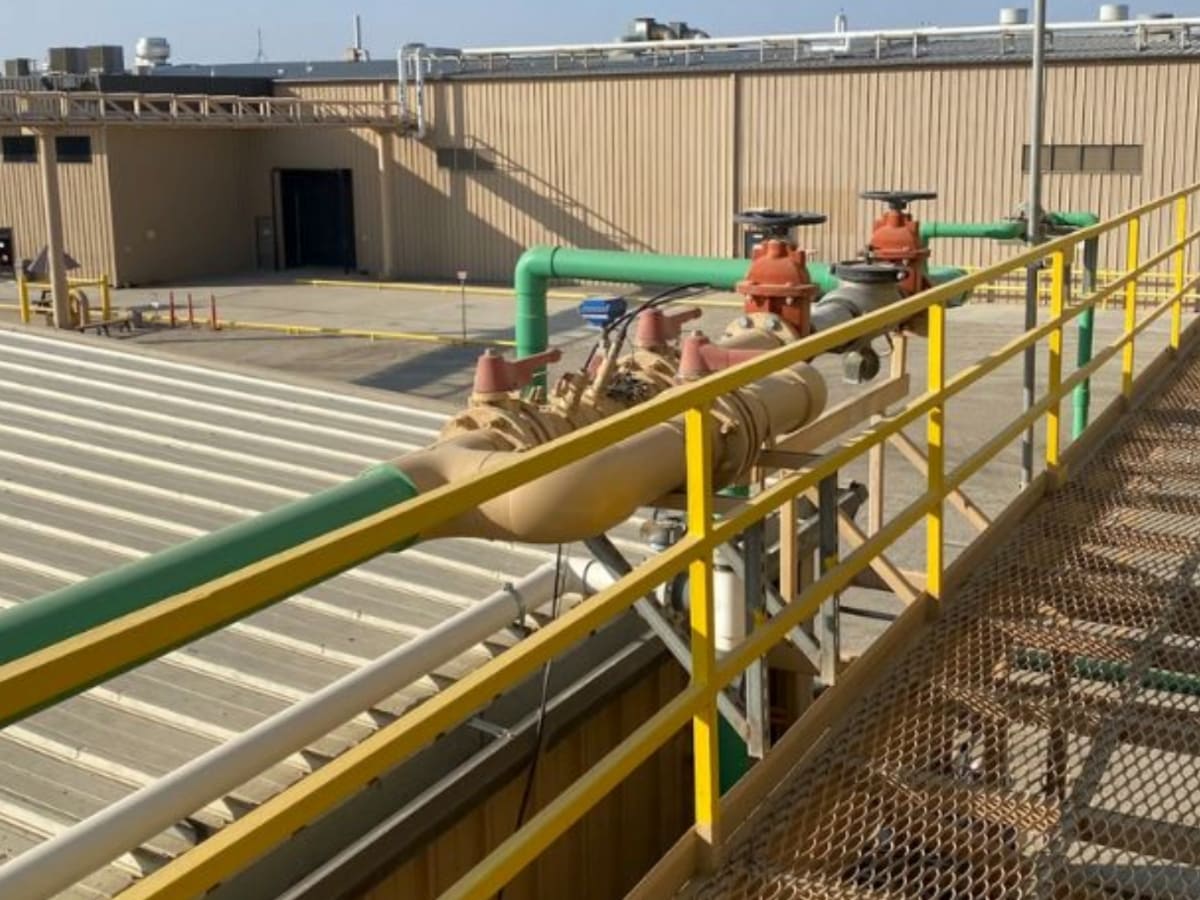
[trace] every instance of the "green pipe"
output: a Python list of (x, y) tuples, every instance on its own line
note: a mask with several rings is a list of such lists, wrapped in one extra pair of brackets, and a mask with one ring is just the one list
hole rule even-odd
[[(521, 255), (514, 270), (514, 289), (516, 296), (516, 356), (521, 358), (543, 351), (548, 347), (548, 318), (546, 296), (549, 279), (560, 278), (629, 283), (672, 285), (690, 283), (706, 283), (715, 288), (732, 289), (745, 275), (750, 261), (741, 259), (670, 256), (544, 246), (534, 246)], [(536, 382), (544, 385), (544, 371)]]
[[(406, 475), (390, 464), (381, 464), (344, 483), (53, 592), (0, 612), (0, 663), (6, 663), (210, 581), (414, 497), (419, 492)], [(243, 615), (282, 600), (285, 596), (267, 596)], [(177, 642), (176, 646), (203, 636), (191, 631)], [(351, 560), (347, 568), (362, 560)], [(327, 572), (321, 578), (337, 573)]]
[[(1079, 315), (1077, 349), (1077, 368), (1082, 368), (1091, 362), (1093, 352), (1095, 307), (1091, 305)], [(1074, 390), (1072, 397), (1073, 404), (1072, 439), (1078, 439), (1086, 429), (1089, 417), (1090, 397), (1090, 379), (1084, 379)], [(1082, 291), (1085, 297), (1094, 292), (1096, 287), (1098, 263), (1098, 238), (1092, 238), (1085, 241), (1083, 247), (1083, 265)]]
[(1099, 223), (1100, 218), (1097, 214), (1089, 212), (1069, 211), (1065, 212), (1050, 212), (1045, 215), (1044, 220), (1047, 224), (1054, 227), (1076, 229), (1089, 227)]
[(750, 759), (747, 746), (737, 731), (722, 715), (718, 725), (718, 772), (720, 793), (724, 795), (750, 770)]
[[(1122, 685), (1129, 677), (1129, 666), (1125, 663), (1083, 656), (1073, 656), (1070, 660), (1070, 672), (1073, 677)], [(1147, 668), (1139, 680), (1139, 686), (1152, 690), (1188, 696), (1200, 696), (1200, 677), (1158, 668)], [(1014, 663), (1018, 668), (1040, 672), (1051, 672), (1053, 665), (1053, 656), (1049, 652), (1030, 649), (1018, 649), (1014, 656)]]
[[(516, 356), (520, 358), (538, 353), (548, 348), (548, 315), (546, 298), (549, 279), (556, 278), (627, 283), (668, 285), (692, 283), (705, 283), (716, 289), (733, 290), (745, 277), (750, 261), (746, 259), (659, 255), (545, 246), (535, 246), (523, 253), (514, 269), (514, 290), (516, 297)], [(839, 283), (830, 264), (815, 261), (808, 263), (809, 276), (818, 289), (819, 296), (836, 288)], [(965, 275), (964, 269), (946, 266), (934, 266), (927, 271), (932, 282), (940, 283)], [(544, 370), (535, 383), (545, 385)]]
[(974, 223), (924, 221), (919, 224), (919, 233), (921, 241), (925, 243), (934, 238), (973, 238), (1003, 240), (1019, 239), (1025, 234), (1024, 222), (1004, 220), (995, 222)]

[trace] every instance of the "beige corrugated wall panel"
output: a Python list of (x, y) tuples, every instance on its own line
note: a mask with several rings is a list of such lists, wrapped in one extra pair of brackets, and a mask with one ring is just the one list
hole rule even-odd
[[(922, 69), (831, 72), (748, 73), (742, 77), (742, 116), (739, 124), (742, 144), (741, 195), (743, 205), (815, 211), (828, 215), (828, 224), (803, 230), (801, 243), (816, 249), (816, 258), (835, 260), (854, 255), (864, 245), (880, 206), (858, 197), (866, 189), (929, 189), (939, 191), (939, 200), (919, 203), (913, 209), (919, 218), (981, 220), (997, 217), (1016, 206), (1021, 192), (1019, 166), (1023, 73), (1013, 69)], [(982, 247), (958, 241), (944, 241), (935, 247), (939, 259), (971, 262), (980, 260)]]
[[(730, 253), (733, 194), (732, 125), (733, 95), (729, 76), (658, 78), (585, 78), (431, 83), (427, 92), (430, 135), (424, 144), (407, 137), (398, 143), (402, 172), (396, 184), (401, 270), (409, 275), (447, 278), (463, 266), (478, 280), (508, 281), (517, 258), (527, 246), (544, 243), (661, 253), (724, 254)], [(494, 171), (464, 172), (438, 168), (434, 146), (476, 147), (496, 160)]]
[[(1047, 144), (1140, 144), (1143, 148), (1143, 169), (1140, 174), (1046, 173), (1043, 182), (1044, 207), (1051, 209), (1087, 209), (1105, 218), (1200, 178), (1200, 134), (1197, 130), (1196, 104), (1200, 101), (1200, 65), (1193, 63), (1138, 64), (1124, 63), (1050, 68), (1047, 74)], [(1173, 221), (1170, 210), (1148, 217), (1143, 226), (1143, 249), (1159, 248), (1171, 240)], [(1106, 268), (1124, 265), (1124, 245), (1120, 239), (1105, 239), (1101, 260)]]
[[(829, 261), (857, 253), (879, 208), (857, 197), (866, 188), (929, 188), (941, 196), (913, 209), (923, 219), (983, 221), (1004, 217), (1024, 201), (1028, 189), (1019, 163), (1027, 135), (1027, 74), (1024, 66), (931, 67), (700, 75), (680, 74), (428, 82), (426, 95), (427, 139), (405, 136), (394, 141), (393, 215), (398, 269), (403, 276), (449, 279), (462, 267), (477, 281), (508, 281), (517, 256), (529, 245), (547, 243), (668, 253), (729, 255), (741, 245), (729, 218), (737, 208), (809, 209), (829, 214), (830, 224), (804, 231), (803, 242)], [(1197, 177), (1197, 116), (1191, 112), (1200, 98), (1200, 66), (1193, 61), (1051, 66), (1048, 71), (1047, 143), (1142, 143), (1146, 169), (1141, 175), (1048, 173), (1044, 182), (1047, 209), (1088, 209), (1106, 216)], [(377, 272), (381, 258), (378, 135), (371, 131), (332, 129), (260, 131), (250, 136), (245, 219), (272, 214), (271, 169), (288, 167), (349, 168), (353, 173), (358, 267)], [(394, 82), (281, 84), (280, 94), (345, 99), (395, 97)], [(1012, 245), (957, 240), (936, 243), (935, 261), (982, 265), (1012, 253)], [(469, 172), (438, 168), (435, 147), (475, 147), (495, 159), (496, 170)], [(1163, 225), (1148, 222), (1147, 245), (1159, 239)], [(1114, 240), (1103, 258), (1114, 264), (1122, 251)]]
[[(918, 218), (981, 221), (1004, 217), (1026, 199), (1028, 181), (1020, 171), (1021, 149), (1028, 135), (1028, 79), (1024, 67), (923, 68), (827, 72), (748, 73), (742, 77), (740, 132), (743, 158), (740, 189), (743, 205), (820, 211), (830, 215), (830, 224), (805, 231), (803, 243), (818, 248), (817, 258), (836, 258), (855, 253), (865, 241), (875, 209), (857, 198), (858, 191), (871, 188), (937, 189), (940, 198), (913, 207)], [(1044, 208), (1094, 211), (1105, 217), (1198, 178), (1195, 103), (1200, 66), (1193, 61), (1048, 67), (1046, 143), (1141, 144), (1144, 148), (1143, 174), (1045, 173)], [(972, 264), (992, 262), (1011, 252), (1012, 247), (983, 241), (938, 241), (933, 250), (939, 261)], [(1147, 222), (1144, 246), (1162, 245), (1166, 216)], [(1122, 249), (1114, 241), (1104, 254), (1106, 264), (1116, 264)]]
[(125, 284), (154, 283), (204, 275), (244, 272), (254, 267), (254, 230), (246, 199), (246, 177), (250, 136), (244, 131), (172, 128), (110, 128), (108, 135), (112, 211), (118, 279)]
[[(92, 276), (109, 272), (112, 267), (112, 238), (106, 150), (103, 132), (98, 129), (77, 129), (68, 134), (90, 136), (92, 146), (92, 161), (88, 163), (64, 163), (59, 166), (60, 193), (63, 215), (65, 249), (82, 267), (75, 275)], [(46, 243), (45, 217), (40, 169), (38, 163), (6, 163), (0, 160), (0, 227), (13, 227), (17, 259), (33, 259)], [(3, 134), (18, 134), (11, 129)]]

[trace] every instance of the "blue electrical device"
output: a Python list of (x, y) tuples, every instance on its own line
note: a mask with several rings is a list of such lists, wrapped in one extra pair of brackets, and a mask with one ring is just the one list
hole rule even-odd
[(625, 314), (627, 307), (625, 297), (601, 297), (587, 297), (579, 304), (579, 312), (582, 318), (591, 326), (598, 329), (603, 329), (614, 323), (618, 318)]

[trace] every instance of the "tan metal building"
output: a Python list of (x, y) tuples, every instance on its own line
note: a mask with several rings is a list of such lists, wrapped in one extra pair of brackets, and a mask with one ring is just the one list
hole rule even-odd
[[(1022, 168), (1027, 129), (1027, 45), (998, 36), (864, 43), (858, 51), (779, 55), (782, 38), (752, 59), (713, 52), (693, 63), (663, 52), (602, 66), (586, 51), (520, 66), (518, 53), (497, 66), (494, 55), (416, 58), (429, 70), (421, 94), (424, 135), (407, 128), (253, 128), (113, 124), (62, 131), (90, 139), (90, 161), (61, 165), (66, 247), (88, 273), (108, 272), (121, 284), (139, 284), (265, 269), (328, 265), (389, 277), (449, 279), (462, 267), (476, 280), (506, 282), (522, 249), (537, 243), (703, 255), (740, 255), (743, 241), (730, 216), (739, 209), (764, 206), (825, 212), (830, 222), (801, 236), (821, 259), (841, 259), (860, 248), (876, 210), (857, 195), (870, 187), (934, 189), (941, 195), (913, 210), (923, 219), (992, 220), (1012, 213), (1026, 193)], [(1048, 58), (1046, 208), (1090, 210), (1105, 216), (1197, 177), (1199, 136), (1193, 110), (1200, 101), (1200, 31), (1187, 20), (1169, 20), (1151, 30), (1055, 35)], [(397, 101), (395, 65), (351, 63), (283, 68), (272, 87), (275, 96), (352, 101)], [(0, 163), (0, 228), (12, 227), (17, 258), (34, 256), (45, 241), (37, 167), (7, 154)], [(947, 240), (934, 251), (943, 262), (981, 263), (1005, 250), (990, 244)], [(0, 133), (12, 139), (20, 130), (0, 119)], [(404, 94), (410, 108), (417, 89), (410, 81)], [(230, 67), (230, 74), (252, 74), (250, 66)], [(316, 240), (319, 252), (305, 252), (304, 240)], [(156, 91), (171, 79), (154, 76)]]

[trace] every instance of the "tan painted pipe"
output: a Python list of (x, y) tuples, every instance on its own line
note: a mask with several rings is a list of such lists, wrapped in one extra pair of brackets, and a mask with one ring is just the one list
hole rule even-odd
[[(682, 423), (673, 421), (663, 423), (517, 488), (423, 534), (423, 538), (466, 536), (537, 543), (571, 542), (595, 536), (626, 520), (639, 508), (685, 485), (684, 438)], [(767, 439), (792, 431), (817, 417), (824, 408), (826, 393), (823, 378), (808, 365), (802, 364), (773, 374), (717, 401), (713, 406), (714, 483), (719, 487), (732, 482), (752, 467)], [(457, 434), (434, 446), (393, 461), (422, 492), (502, 464), (517, 455), (500, 436), (485, 430)]]

